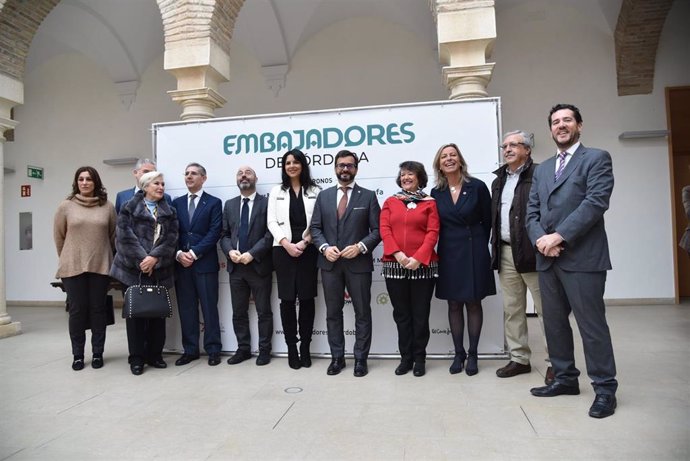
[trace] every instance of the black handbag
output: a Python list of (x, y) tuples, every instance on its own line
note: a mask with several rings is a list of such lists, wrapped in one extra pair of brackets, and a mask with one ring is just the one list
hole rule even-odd
[(172, 305), (169, 294), (168, 289), (157, 282), (155, 285), (141, 285), (141, 274), (139, 285), (131, 285), (126, 289), (124, 297), (124, 303), (122, 313), (122, 318), (164, 318), (172, 316)]

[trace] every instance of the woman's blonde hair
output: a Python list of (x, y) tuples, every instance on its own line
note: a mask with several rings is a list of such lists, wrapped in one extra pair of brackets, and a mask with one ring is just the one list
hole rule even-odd
[(433, 166), (435, 177), (435, 187), (439, 190), (445, 190), (448, 186), (448, 181), (440, 166), (442, 151), (448, 147), (453, 147), (456, 151), (458, 155), (460, 163), (460, 177), (462, 182), (468, 182), (471, 177), (469, 173), (467, 164), (458, 146), (454, 143), (448, 143), (441, 146), (438, 150), (433, 161)]

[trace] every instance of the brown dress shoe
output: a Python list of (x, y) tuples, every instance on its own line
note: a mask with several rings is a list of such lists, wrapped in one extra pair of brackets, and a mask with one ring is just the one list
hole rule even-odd
[(549, 366), (546, 371), (545, 377), (544, 381), (547, 386), (551, 384), (555, 381), (555, 375), (551, 366)]
[(531, 365), (529, 364), (524, 365), (513, 361), (510, 361), (507, 365), (501, 368), (496, 371), (496, 375), (500, 378), (506, 378), (513, 377), (520, 374), (531, 373)]

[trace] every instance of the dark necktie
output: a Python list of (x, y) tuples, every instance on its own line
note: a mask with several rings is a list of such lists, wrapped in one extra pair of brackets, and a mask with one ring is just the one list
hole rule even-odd
[(338, 219), (341, 219), (344, 215), (346, 211), (348, 199), (347, 195), (348, 189), (347, 187), (341, 185), (340, 189), (342, 190), (343, 194), (338, 204), (337, 212), (338, 216)]
[(189, 221), (190, 225), (191, 224), (195, 210), (195, 198), (198, 196), (195, 194), (191, 194), (190, 197), (188, 209)]
[(238, 248), (241, 253), (245, 253), (248, 249), (248, 235), (249, 213), (249, 205), (248, 207), (249, 198), (243, 198), (243, 203), (241, 209), (240, 223), (239, 234), (239, 246)]
[(554, 180), (555, 182), (559, 179), (562, 174), (565, 167), (565, 160), (567, 155), (567, 151), (562, 151), (564, 152), (559, 152), (558, 156), (559, 162), (558, 167), (555, 173)]

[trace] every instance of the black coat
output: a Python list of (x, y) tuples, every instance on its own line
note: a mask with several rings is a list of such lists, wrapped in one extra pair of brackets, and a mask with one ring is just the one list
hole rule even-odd
[[(524, 168), (520, 174), (515, 190), (513, 200), (509, 214), (510, 222), (511, 247), (516, 270), (520, 273), (536, 272), (536, 251), (529, 239), (525, 225), (526, 217), (526, 209), (532, 184), (533, 173), (538, 164), (533, 163), (532, 159), (528, 158)], [(497, 175), (491, 186), (492, 200), (491, 204), (492, 222), (491, 251), (492, 257), (492, 268), (500, 271), (501, 250), (502, 250), (500, 230), (501, 224), (500, 207), (501, 197), (507, 176), (507, 165), (504, 165), (492, 173)]]
[(138, 284), (140, 271), (139, 265), (144, 258), (149, 255), (158, 258), (152, 277), (161, 284), (169, 288), (173, 286), (174, 264), (178, 238), (178, 222), (175, 210), (164, 200), (158, 201), (157, 220), (161, 227), (160, 236), (154, 245), (153, 239), (156, 222), (146, 206), (143, 193), (138, 193), (123, 205), (118, 216), (116, 232), (116, 254), (109, 275), (127, 286)]
[(432, 189), (431, 196), (435, 197), (441, 225), (437, 252), (439, 256), (439, 274), (436, 287), (436, 298), (457, 301), (475, 301), (496, 293), (494, 273), (490, 266), (489, 241), (491, 226), (491, 200), (488, 188), (480, 179), (470, 178), (468, 182), (463, 183), (462, 190), (456, 204), (452, 202), (451, 193), (448, 188), (442, 190)]

